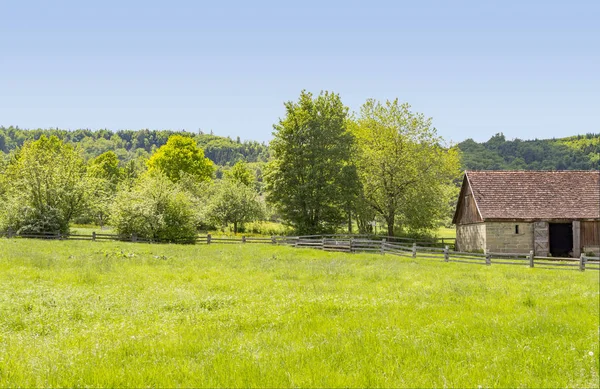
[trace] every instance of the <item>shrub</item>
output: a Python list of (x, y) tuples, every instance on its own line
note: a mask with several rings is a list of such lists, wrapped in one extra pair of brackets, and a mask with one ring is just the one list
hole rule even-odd
[(165, 175), (158, 172), (152, 172), (142, 176), (131, 189), (127, 189), (118, 193), (112, 211), (112, 224), (118, 233), (124, 235), (135, 234), (141, 238), (162, 242), (194, 243), (196, 237), (195, 218), (192, 201), (188, 193), (184, 191), (171, 181)]
[(55, 136), (49, 138), (42, 136), (39, 140), (27, 142), (11, 159), (3, 176), (3, 189), (5, 200), (0, 203), (2, 214), (0, 218), (0, 228), (4, 229), (9, 228), (22, 233), (52, 232), (59, 231), (66, 234), (69, 230), (69, 225), (72, 220), (83, 212), (86, 206), (87, 194), (86, 190), (87, 184), (84, 161), (79, 151), (64, 143)]
[(1, 222), (2, 230), (10, 228), (18, 234), (33, 234), (53, 232), (67, 233), (69, 229), (69, 225), (61, 217), (59, 210), (50, 206), (47, 206), (41, 209), (27, 205), (21, 205), (18, 200), (12, 199), (6, 206)]

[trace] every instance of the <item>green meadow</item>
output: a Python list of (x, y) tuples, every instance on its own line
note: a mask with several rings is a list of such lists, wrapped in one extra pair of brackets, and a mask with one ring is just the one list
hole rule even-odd
[(599, 382), (599, 275), (598, 271), (555, 270), (514, 266), (485, 266), (367, 254), (344, 254), (266, 245), (152, 245), (125, 243), (0, 239), (0, 387), (465, 387), (597, 387)]

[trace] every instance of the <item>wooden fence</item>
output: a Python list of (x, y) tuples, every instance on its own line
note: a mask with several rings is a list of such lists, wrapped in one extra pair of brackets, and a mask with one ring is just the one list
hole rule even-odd
[(482, 253), (462, 252), (451, 250), (448, 244), (443, 248), (432, 246), (419, 246), (416, 242), (410, 245), (389, 241), (385, 238), (379, 240), (362, 238), (334, 239), (327, 237), (287, 237), (278, 239), (277, 243), (284, 244), (299, 248), (307, 248), (320, 249), (326, 251), (347, 252), (351, 253), (360, 252), (369, 252), (402, 256), (411, 256), (415, 258), (423, 258), (436, 259), (448, 262), (458, 262), (485, 265), (518, 265), (531, 267), (554, 268), (564, 267), (582, 270), (600, 270), (600, 257), (582, 255), (578, 258), (535, 257), (532, 250), (529, 254), (517, 253), (498, 253), (490, 252)]
[[(319, 249), (324, 251), (349, 253), (366, 252), (404, 256), (411, 256), (415, 258), (424, 258), (441, 260), (445, 262), (458, 262), (483, 265), (518, 265), (531, 267), (554, 268), (567, 268), (583, 270), (600, 270), (600, 257), (582, 255), (578, 258), (535, 257), (532, 250), (529, 254), (515, 253), (496, 253), (490, 252), (482, 253), (462, 252), (456, 251), (448, 244), (443, 247), (438, 247), (443, 241), (417, 241), (404, 238), (357, 235), (315, 235), (307, 236), (235, 237), (214, 237), (208, 234), (199, 236), (192, 240), (186, 239), (176, 243), (217, 244), (263, 244), (284, 245), (299, 248), (306, 248)], [(140, 238), (134, 234), (128, 236), (113, 234), (106, 234), (93, 232), (89, 235), (81, 234), (44, 233), (26, 234), (15, 234), (9, 231), (0, 234), (10, 238), (26, 238), (60, 240), (115, 241), (150, 243), (161, 243), (156, 241)], [(455, 241), (447, 239), (449, 243)]]

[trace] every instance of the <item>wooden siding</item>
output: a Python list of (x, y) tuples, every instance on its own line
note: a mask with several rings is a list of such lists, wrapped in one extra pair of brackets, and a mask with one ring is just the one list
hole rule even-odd
[(477, 209), (477, 206), (474, 198), (469, 184), (467, 180), (464, 180), (460, 198), (457, 205), (457, 217), (456, 224), (462, 225), (463, 224), (469, 224), (483, 222), (483, 221)]
[(600, 246), (600, 221), (581, 221), (581, 246)]

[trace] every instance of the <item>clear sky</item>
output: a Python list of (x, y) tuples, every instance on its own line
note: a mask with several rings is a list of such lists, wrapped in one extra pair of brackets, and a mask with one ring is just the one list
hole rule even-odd
[(350, 1), (207, 1), (52, 1), (0, 0), (0, 125), (26, 128), (157, 129), (213, 130), (215, 134), (264, 141), (271, 139), (272, 125), (284, 114), (283, 101), (296, 100), (302, 88), (314, 92), (329, 90), (339, 93), (346, 105), (356, 111), (367, 98), (400, 99), (431, 118), (442, 137), (457, 142), (470, 137), (482, 142), (498, 132), (523, 139), (558, 137), (600, 131), (600, 1)]

